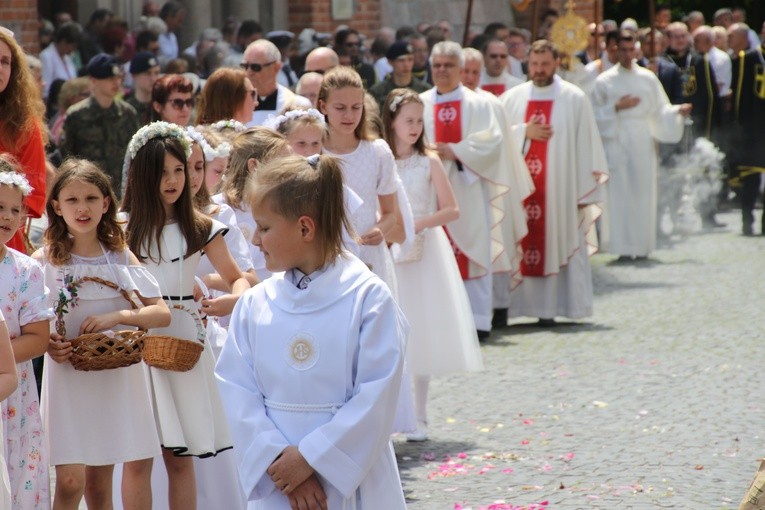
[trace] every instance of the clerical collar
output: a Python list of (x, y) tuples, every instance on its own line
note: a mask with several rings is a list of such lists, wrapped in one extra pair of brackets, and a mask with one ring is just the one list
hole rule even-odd
[(439, 93), (436, 88), (436, 103), (455, 101), (462, 99), (462, 86), (460, 83), (454, 90), (447, 92), (443, 93)]
[(263, 97), (259, 97), (259, 103), (255, 110), (258, 111), (273, 111), (277, 109), (277, 103), (278, 87), (273, 93), (267, 96)]
[(313, 280), (317, 278), (326, 271), (326, 267), (323, 267), (316, 270), (309, 275), (307, 275), (295, 267), (285, 273), (285, 277), (299, 289), (305, 290)]

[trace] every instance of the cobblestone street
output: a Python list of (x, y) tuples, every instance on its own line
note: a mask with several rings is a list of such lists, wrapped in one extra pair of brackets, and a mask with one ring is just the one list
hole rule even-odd
[(762, 277), (765, 273), (765, 237), (746, 238), (740, 235), (740, 214), (736, 211), (718, 216), (729, 228), (678, 239), (656, 251), (647, 263), (615, 264), (613, 255), (599, 254), (592, 259), (595, 290), (595, 314), (591, 321), (545, 329), (520, 321), (495, 334), (482, 348), (486, 371), (433, 380), (429, 407), (430, 440), (420, 444), (394, 441), (409, 509), (481, 508), (499, 502), (521, 506), (547, 502), (542, 508), (566, 510), (584, 508), (617, 509), (729, 509), (737, 507), (765, 451), (763, 404), (756, 395), (763, 374), (759, 365), (765, 305)]

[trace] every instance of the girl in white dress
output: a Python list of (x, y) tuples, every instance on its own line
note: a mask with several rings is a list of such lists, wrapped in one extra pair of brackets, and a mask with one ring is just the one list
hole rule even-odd
[(391, 255), (386, 243), (402, 243), (406, 237), (400, 220), (401, 214), (396, 204), (397, 179), (394, 158), (387, 143), (382, 139), (372, 140), (367, 133), (364, 104), (364, 89), (360, 78), (356, 72), (347, 67), (335, 67), (324, 76), (318, 98), (318, 109), (327, 117), (328, 133), (324, 143), (324, 152), (341, 158), (345, 183), (361, 197), (363, 204), (354, 216), (354, 229), (359, 234), (361, 242), (360, 258), (389, 285), (393, 295), (397, 296), (396, 278)]
[[(213, 201), (218, 204), (226, 204), (234, 210), (238, 225), (246, 240), (251, 241), (255, 226), (250, 209), (244, 198), (246, 185), (251, 174), (257, 166), (265, 163), (274, 158), (290, 154), (290, 148), (285, 138), (271, 129), (264, 127), (252, 127), (238, 134), (234, 140), (233, 145), (224, 179), (220, 188), (220, 193), (213, 196)], [(258, 248), (250, 244), (252, 260), (257, 276), (261, 281), (267, 278), (272, 274), (267, 269), (262, 254)]]
[(476, 330), (467, 296), (449, 243), (442, 226), (458, 217), (459, 211), (455, 197), (441, 162), (436, 154), (426, 149), (423, 131), (423, 116), (424, 106), (418, 94), (409, 89), (398, 88), (390, 92), (384, 105), (383, 118), (385, 136), (396, 158), (396, 163), (415, 217), (415, 238), (409, 250), (401, 253), (396, 262), (396, 269), (400, 293), (399, 302), (410, 323), (411, 333), (407, 351), (407, 367), (414, 379), (414, 393), (418, 427), (416, 432), (407, 436), (410, 441), (422, 441), (427, 439), (427, 417), (426, 408), (429, 377), (465, 370), (480, 370), (483, 366)]
[[(50, 305), (61, 310), (60, 317), (64, 322), (66, 338), (53, 328), (44, 370), (42, 394), (42, 413), (49, 441), (50, 463), (56, 467), (56, 487), (53, 506), (57, 509), (77, 509), (84, 494), (88, 507), (107, 508), (112, 501), (112, 475), (115, 463), (123, 463), (122, 506), (127, 509), (151, 509), (151, 486), (152, 458), (161, 452), (142, 364), (100, 371), (78, 371), (69, 362), (73, 351), (70, 339), (84, 333), (165, 326), (170, 323), (170, 311), (162, 299), (158, 283), (128, 249), (124, 235), (116, 219), (116, 198), (104, 173), (90, 161), (69, 159), (61, 167), (52, 186), (46, 208), (50, 223), (45, 233), (45, 246), (33, 255), (44, 266), (46, 285), (51, 291)], [(114, 283), (129, 294), (134, 294), (144, 306), (133, 311), (119, 291), (98, 283), (80, 281), (88, 276)]]
[(36, 381), (31, 360), (44, 354), (49, 341), (49, 320), (54, 316), (48, 304), (48, 292), (45, 286), (42, 268), (31, 258), (5, 246), (25, 220), (24, 199), (33, 191), (14, 159), (5, 154), (0, 154), (0, 283), (0, 302), (9, 332), (18, 375), (18, 387), (2, 404), (4, 448), (12, 495), (12, 510), (50, 509), (50, 485), (47, 447), (38, 404)]
[[(1, 310), (0, 311), (0, 400), (5, 400), (17, 388), (18, 382), (18, 378), (8, 328)], [(9, 478), (5, 458), (4, 456), (0, 456), (0, 508), (7, 509), (11, 509), (11, 491)], [(2, 439), (2, 429), (0, 429), (0, 442)]]
[[(195, 271), (203, 250), (235, 296), (250, 288), (231, 256), (221, 235), (227, 230), (224, 225), (201, 214), (193, 208), (187, 165), (191, 149), (191, 140), (183, 128), (158, 121), (142, 128), (132, 138), (125, 156), (130, 163), (123, 209), (129, 216), (126, 230), (129, 247), (142, 261), (158, 281), (164, 298), (171, 307), (172, 320), (169, 327), (150, 330), (149, 334), (166, 335), (204, 343), (200, 360), (187, 372), (178, 372), (148, 367), (148, 381), (153, 400), (155, 417), (169, 480), (169, 509), (187, 510), (196, 508), (195, 473), (191, 456), (207, 457), (232, 447), (213, 374), (214, 357), (196, 308), (193, 296)], [(201, 299), (204, 313), (214, 312), (219, 303), (212, 299)]]
[(337, 158), (316, 155), (306, 158), (292, 155), (258, 169), (250, 195), (258, 229), (254, 237), (274, 275), (244, 294), (234, 310), (227, 340), (216, 368), (225, 408), (234, 439), (242, 486), (250, 502), (249, 509), (284, 510), (299, 508), (404, 510), (405, 505), (396, 463), (389, 437), (401, 379), (407, 325), (387, 286), (358, 259), (342, 249), (343, 228), (348, 226), (343, 203), (342, 172)]

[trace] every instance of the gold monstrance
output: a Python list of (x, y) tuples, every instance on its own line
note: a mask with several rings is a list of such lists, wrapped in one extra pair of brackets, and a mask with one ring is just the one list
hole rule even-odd
[(551, 30), (551, 37), (552, 41), (557, 47), (561, 54), (561, 64), (564, 68), (568, 68), (571, 57), (587, 47), (589, 32), (587, 21), (583, 18), (575, 14), (575, 4), (574, 0), (568, 0), (566, 4), (567, 12), (554, 23)]

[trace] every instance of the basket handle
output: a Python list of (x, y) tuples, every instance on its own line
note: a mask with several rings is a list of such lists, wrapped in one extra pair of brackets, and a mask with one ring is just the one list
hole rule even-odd
[(179, 304), (173, 306), (170, 308), (183, 311), (190, 315), (194, 321), (197, 329), (197, 341), (203, 345), (205, 344), (206, 336), (206, 329), (199, 315), (195, 313), (190, 309), (186, 306)]
[[(98, 284), (103, 285), (118, 291), (121, 295), (130, 305), (132, 310), (137, 310), (138, 308), (128, 292), (114, 283), (108, 280), (93, 276), (84, 276), (77, 281), (78, 285), (87, 282), (97, 283)], [(147, 332), (147, 329), (143, 327), (137, 327), (137, 330)]]

